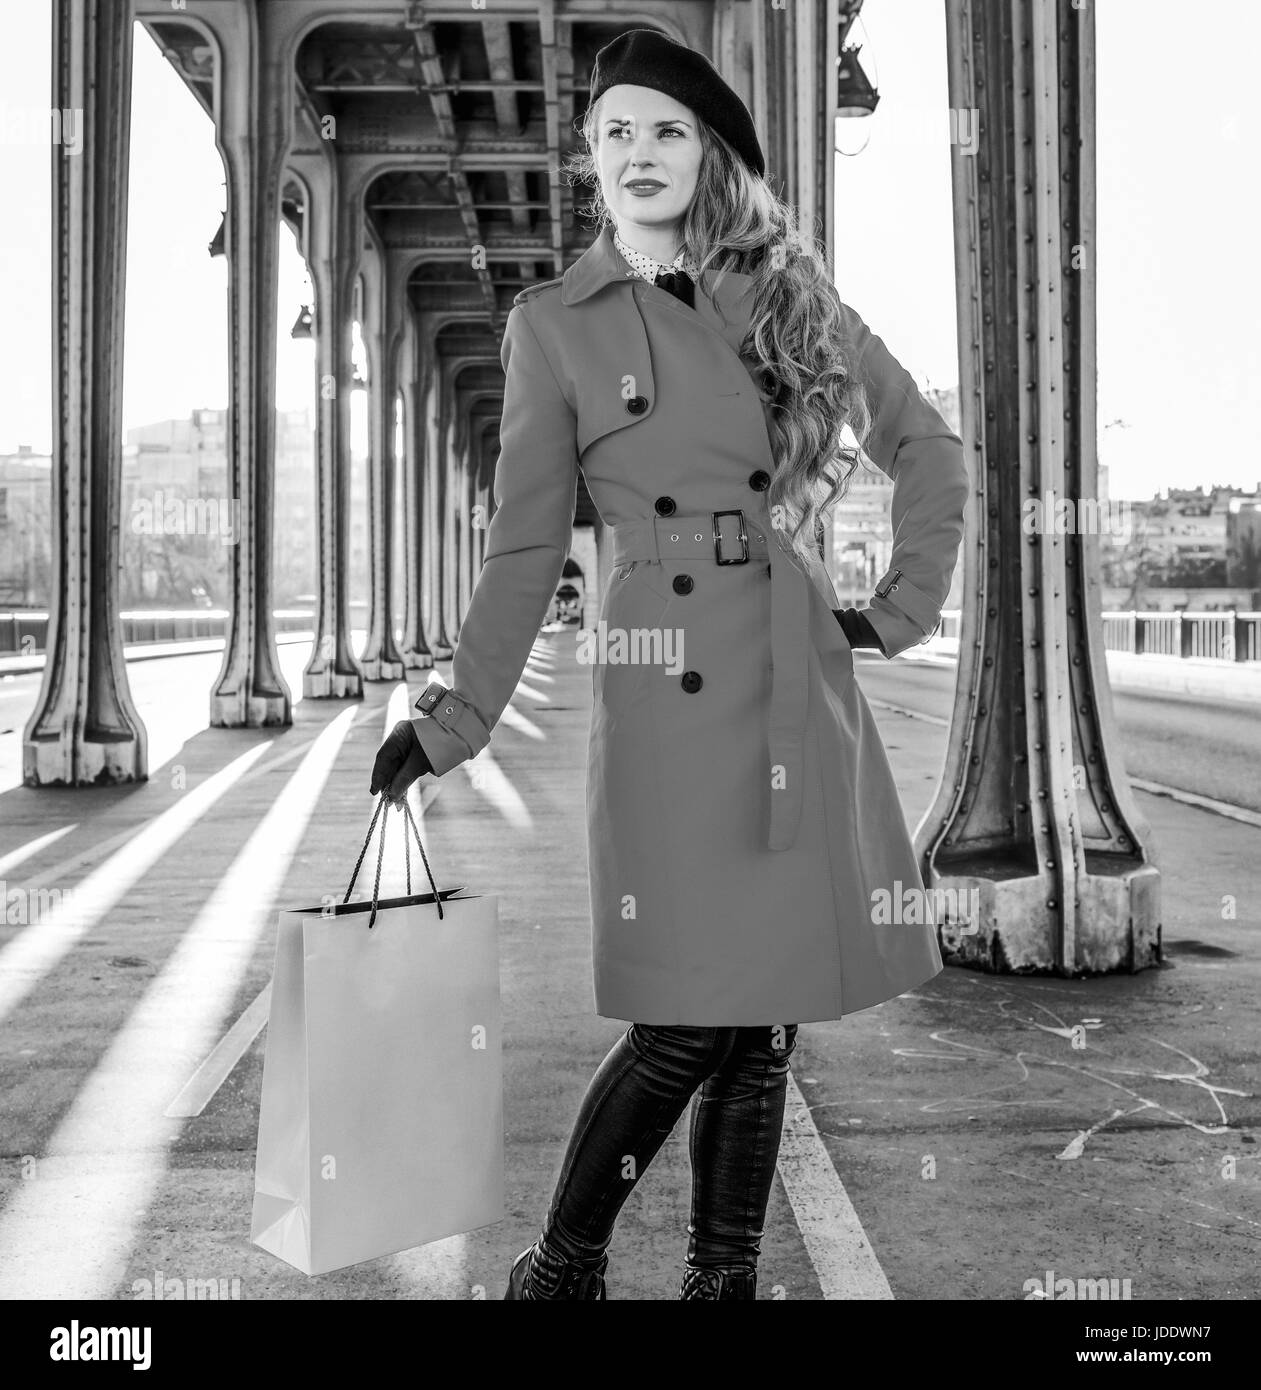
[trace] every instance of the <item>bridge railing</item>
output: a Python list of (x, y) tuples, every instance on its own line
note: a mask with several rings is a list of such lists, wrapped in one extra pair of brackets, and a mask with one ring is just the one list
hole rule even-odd
[[(1105, 648), (1110, 651), (1232, 662), (1261, 662), (1261, 612), (1235, 610), (1196, 612), (1146, 612), (1109, 610), (1102, 613)], [(226, 634), (228, 609), (176, 610), (126, 610), (120, 615), (124, 645), (158, 644), (223, 638)], [(48, 612), (30, 610), (0, 611), (0, 655), (41, 653), (45, 648), (48, 623)], [(311, 632), (315, 618), (311, 609), (274, 609), (275, 628), (278, 633)], [(958, 641), (962, 617), (960, 610), (943, 610), (936, 638)], [(366, 606), (360, 601), (351, 608)]]
[[(1261, 612), (1233, 610), (1193, 612), (1152, 612), (1105, 610), (1102, 614), (1105, 649), (1109, 651), (1227, 662), (1261, 662)], [(958, 640), (962, 613), (958, 610), (943, 610), (941, 626), (937, 635), (945, 640)]]
[[(225, 638), (227, 629), (228, 609), (205, 609), (187, 610), (125, 610), (120, 616), (124, 645), (157, 644)], [(0, 655), (41, 653), (45, 651), (49, 618), (47, 611), (20, 610), (0, 613)], [(273, 614), (277, 633), (311, 632), (315, 615), (310, 609), (276, 609)]]

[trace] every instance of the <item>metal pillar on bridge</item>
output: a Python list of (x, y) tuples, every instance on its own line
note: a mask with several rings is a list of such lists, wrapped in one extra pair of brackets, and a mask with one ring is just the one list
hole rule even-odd
[(368, 485), (370, 598), (367, 636), (358, 660), (368, 680), (399, 680), (404, 675), (404, 662), (395, 642), (392, 606), (394, 539), (396, 512), (395, 426), (397, 335), (406, 285), (397, 283), (397, 258), (388, 255), (377, 232), (369, 226), (370, 250), (365, 254), (363, 268), (364, 302), (363, 337), (369, 363), (369, 434)]
[(950, 105), (979, 112), (979, 143), (973, 155), (952, 144), (963, 435), (974, 465), (975, 494), (965, 544), (965, 589), (954, 712), (944, 773), (934, 805), (916, 830), (926, 884), (977, 895), (979, 910), (965, 932), (955, 923), (942, 931), (948, 959), (999, 971), (1089, 972), (1141, 968), (1160, 961), (1160, 902), (1150, 829), (1133, 800), (1121, 760), (1112, 708), (1101, 622), (1098, 537), (1075, 530), (1059, 535), (1054, 522), (1024, 534), (1025, 503), (1049, 494), (1074, 504), (1097, 495), (1095, 329), (1095, 53), (1093, 9), (1048, 0), (947, 0)]
[(86, 144), (76, 158), (65, 157), (57, 144), (52, 145), (54, 410), (53, 415), (53, 551), (57, 578), (41, 692), (24, 733), (24, 779), (30, 786), (130, 782), (147, 777), (146, 733), (130, 697), (122, 646), (117, 581), (120, 560), (122, 351), (133, 22), (128, 5), (85, 0), (57, 0), (53, 14), (53, 102), (55, 109), (81, 111)]

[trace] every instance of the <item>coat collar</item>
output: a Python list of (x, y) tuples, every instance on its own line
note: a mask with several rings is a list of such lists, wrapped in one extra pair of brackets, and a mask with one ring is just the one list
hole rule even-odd
[[(612, 282), (638, 279), (614, 245), (611, 225), (606, 225), (593, 243), (562, 276), (561, 303), (567, 306), (579, 303), (593, 295)], [(753, 283), (753, 276), (729, 271), (724, 274), (715, 296), (712, 285), (718, 273), (711, 269), (703, 272), (700, 288), (712, 298), (727, 317), (731, 317), (738, 301), (746, 295)]]

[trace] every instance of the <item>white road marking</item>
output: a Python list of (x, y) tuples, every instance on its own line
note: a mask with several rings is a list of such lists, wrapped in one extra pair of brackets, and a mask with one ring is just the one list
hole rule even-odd
[(807, 1104), (790, 1071), (778, 1169), (808, 1254), (826, 1300), (892, 1300), (892, 1290), (815, 1124)]
[(1185, 804), (1236, 820), (1253, 827), (1261, 828), (1261, 814), (1246, 808), (1144, 779), (1129, 777), (1131, 786), (1155, 795), (1165, 796)]
[(880, 699), (868, 697), (868, 703), (872, 706), (886, 709), (904, 716), (944, 727), (948, 727), (950, 721), (944, 718), (918, 711)]
[(167, 1118), (189, 1118), (199, 1116), (266, 1025), (270, 1005), (271, 985), (269, 981), (203, 1061), (163, 1113)]
[[(1232, 819), (1256, 828), (1261, 828), (1261, 813), (1213, 798), (1138, 777), (1130, 776), (1129, 781), (1132, 787), (1150, 794), (1164, 796), (1181, 803)], [(949, 720), (882, 700), (869, 698), (869, 704), (880, 707), (907, 717), (942, 726), (949, 726)]]

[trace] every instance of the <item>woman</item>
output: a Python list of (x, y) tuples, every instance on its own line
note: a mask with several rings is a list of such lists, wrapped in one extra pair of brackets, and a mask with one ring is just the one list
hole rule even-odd
[[(933, 633), (956, 561), (969, 487), (961, 444), (858, 315), (838, 298), (819, 253), (763, 179), (764, 161), (748, 110), (703, 56), (650, 30), (633, 30), (601, 49), (594, 66), (579, 172), (596, 187), (600, 236), (563, 277), (522, 291), (508, 316), (502, 353), (506, 382), (495, 500), (482, 571), (453, 655), (453, 687), (431, 686), (380, 749), (371, 784), (396, 801), (422, 772), (441, 774), (482, 750), (515, 688), (569, 553), (579, 468), (604, 522), (613, 565), (600, 616), (610, 656), (620, 635), (645, 661), (596, 660), (587, 773), (588, 836), (596, 1012), (632, 1023), (598, 1068), (579, 1110), (540, 1238), (513, 1263), (508, 1299), (604, 1299), (607, 1250), (620, 1207), (690, 1102), (693, 1191), (680, 1298), (753, 1299), (764, 1218), (777, 1158), (789, 1063), (799, 1022), (839, 1018), (920, 985), (942, 969), (930, 913), (905, 912), (906, 895), (924, 890), (883, 745), (853, 673), (852, 646), (871, 646), (890, 658)], [(892, 563), (865, 611), (840, 612), (817, 549), (819, 518), (847, 481), (838, 440), (845, 425), (894, 481)]]

